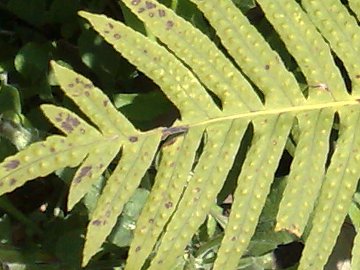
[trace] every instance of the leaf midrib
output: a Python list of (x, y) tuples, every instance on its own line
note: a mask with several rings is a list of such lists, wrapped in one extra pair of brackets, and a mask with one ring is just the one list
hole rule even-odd
[[(179, 125), (182, 126), (186, 125), (189, 128), (199, 126), (205, 126), (231, 120), (242, 118), (254, 120), (255, 118), (270, 115), (268, 116), (286, 113), (294, 113), (294, 116), (302, 112), (319, 110), (327, 108), (331, 108), (335, 109), (347, 106), (358, 105), (360, 110), (360, 97), (348, 96), (352, 99), (346, 100), (336, 101), (319, 103), (313, 104), (305, 104), (298, 106), (290, 106), (279, 108), (272, 108), (263, 110), (250, 112), (241, 113), (229, 114), (223, 116), (210, 119), (206, 119), (202, 121), (192, 122), (194, 123), (188, 123), (184, 121), (179, 121)], [(150, 131), (148, 134), (155, 132), (159, 131)]]

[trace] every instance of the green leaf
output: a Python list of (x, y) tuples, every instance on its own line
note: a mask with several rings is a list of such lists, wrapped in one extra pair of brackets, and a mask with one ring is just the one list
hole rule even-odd
[(16, 70), (26, 78), (34, 82), (41, 78), (48, 69), (49, 53), (50, 47), (48, 43), (42, 44), (35, 43), (33, 42), (29, 42), (23, 47), (21, 49), (17, 54), (15, 58), (15, 66)]
[(12, 112), (17, 114), (20, 115), (21, 113), (21, 106), (19, 92), (16, 88), (10, 85), (2, 84), (0, 86), (0, 113), (8, 112)]
[(130, 199), (125, 205), (122, 213), (118, 221), (109, 237), (110, 242), (120, 247), (129, 246), (133, 237), (133, 232), (135, 227), (136, 222), (147, 199), (150, 192), (144, 189), (137, 189)]

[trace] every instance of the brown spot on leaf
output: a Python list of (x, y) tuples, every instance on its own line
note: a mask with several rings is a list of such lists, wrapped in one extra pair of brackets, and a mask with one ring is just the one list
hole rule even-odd
[(109, 28), (111, 29), (115, 28), (114, 27), (112, 23), (108, 23)]
[(266, 64), (268, 65), (265, 65), (264, 69), (265, 67), (265, 70), (269, 70), (270, 69), (270, 65)]
[(158, 10), (159, 17), (165, 17), (166, 15), (166, 14), (165, 10), (161, 9)]
[(138, 245), (135, 250), (135, 252), (139, 252), (141, 249), (140, 245), (139, 247)]
[(61, 111), (55, 118), (55, 119), (57, 122), (61, 122), (63, 118), (63, 114)]
[(355, 76), (357, 80), (358, 79), (360, 78), (360, 75), (357, 75)]
[(91, 94), (87, 91), (84, 92), (84, 93), (86, 97), (89, 97), (90, 95)]
[(163, 260), (159, 260), (158, 263), (158, 264), (162, 264), (163, 262)]
[(143, 7), (142, 7), (138, 9), (138, 13), (141, 13), (145, 11), (146, 9)]
[(11, 178), (9, 181), (9, 185), (12, 186), (17, 182), (15, 178)]
[(92, 166), (86, 166), (82, 167), (79, 174), (74, 180), (75, 183), (80, 183), (84, 177), (89, 175), (91, 174)]
[(237, 236), (236, 238), (235, 236), (231, 238), (231, 241), (236, 241), (237, 240)]
[(104, 30), (105, 35), (106, 34), (109, 34), (111, 32), (108, 30)]
[(4, 186), (3, 185), (3, 182), (1, 180), (0, 182), (0, 187)]
[(131, 4), (135, 6), (139, 4), (141, 1), (142, 0), (132, 0)]
[(104, 100), (103, 102), (103, 106), (106, 107), (108, 105), (109, 101), (108, 100)]
[(153, 3), (149, 1), (146, 1), (145, 3), (146, 9), (151, 9), (156, 8), (156, 4)]
[(81, 83), (81, 81), (77, 76), (75, 79), (75, 83), (77, 84)]
[(129, 141), (133, 143), (138, 141), (138, 137), (136, 136), (130, 136), (129, 139)]
[(165, 203), (165, 208), (169, 209), (170, 208), (174, 205), (173, 204), (170, 200), (169, 202)]
[(49, 151), (50, 149), (50, 152), (54, 153), (56, 151), (55, 147), (50, 147)]
[(101, 220), (95, 219), (97, 220), (92, 221), (92, 225), (96, 226), (100, 226), (101, 224)]
[(201, 188), (200, 187), (196, 187), (194, 190), (196, 191), (194, 192), (198, 192), (197, 193), (201, 191)]
[(85, 129), (84, 128), (80, 128), (80, 132), (81, 134), (85, 134)]
[(153, 220), (152, 218), (147, 221), (151, 224), (155, 223), (154, 222), (154, 218)]
[(149, 12), (149, 17), (154, 17), (154, 13), (153, 12)]
[(108, 209), (105, 213), (105, 217), (109, 218), (111, 215), (111, 211), (109, 210)]
[(4, 165), (4, 168), (8, 171), (9, 171), (18, 167), (20, 163), (20, 161), (18, 160), (12, 160), (8, 162)]
[(73, 85), (75, 84), (72, 83), (68, 84), (69, 89), (70, 88), (73, 88), (75, 86)]
[(277, 145), (277, 141), (275, 140), (273, 140), (272, 143), (273, 145)]
[(80, 125), (80, 121), (76, 118), (71, 116), (72, 115), (68, 115), (66, 119), (61, 123), (61, 126), (66, 132), (71, 133), (74, 129), (75, 128), (79, 125)]
[(174, 24), (174, 22), (170, 20), (169, 19), (166, 23), (166, 30), (171, 30), (169, 29), (173, 28)]
[(91, 83), (88, 83), (83, 86), (87, 89), (89, 89), (93, 88), (93, 85)]
[(115, 33), (113, 36), (114, 38), (118, 40), (119, 38), (120, 40), (121, 36), (119, 33)]

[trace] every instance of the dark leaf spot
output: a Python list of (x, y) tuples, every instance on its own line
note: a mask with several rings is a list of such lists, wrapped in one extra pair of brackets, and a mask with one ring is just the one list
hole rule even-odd
[(108, 100), (104, 100), (103, 103), (104, 107), (106, 107), (107, 106), (109, 101)]
[(142, 7), (138, 9), (138, 13), (141, 13), (145, 11), (145, 9), (146, 8)]
[(158, 264), (162, 264), (163, 262), (163, 260), (159, 260), (158, 263)]
[(84, 128), (80, 128), (80, 132), (81, 134), (85, 134), (85, 129)]
[(55, 120), (58, 122), (61, 122), (62, 120), (62, 118), (58, 116), (56, 118), (55, 116)]
[(360, 99), (356, 99), (357, 102), (360, 103)]
[(141, 249), (140, 245), (139, 247), (138, 245), (135, 250), (135, 252), (139, 252)]
[(197, 193), (201, 191), (201, 189), (202, 188), (199, 187), (195, 188), (195, 192), (197, 192)]
[(153, 220), (152, 218), (147, 221), (151, 224), (155, 223), (154, 222), (154, 218)]
[(72, 83), (68, 84), (69, 89), (70, 88), (73, 88), (75, 86), (73, 85), (75, 84)]
[(68, 115), (66, 119), (61, 123), (61, 126), (66, 132), (71, 133), (74, 129), (76, 127), (80, 124), (80, 121), (76, 118), (69, 115)]
[(89, 89), (93, 88), (93, 85), (91, 83), (88, 83), (83, 86), (87, 89)]
[(138, 137), (136, 136), (130, 136), (129, 139), (129, 141), (133, 143), (138, 141)]
[(146, 9), (152, 9), (156, 7), (156, 4), (153, 3), (149, 1), (146, 1), (145, 3)]
[(109, 28), (111, 29), (115, 28), (114, 27), (112, 23), (108, 23)]
[(1, 180), (0, 182), (0, 187), (4, 186), (3, 185), (3, 182)]
[(142, 0), (132, 0), (131, 4), (135, 6), (139, 4), (141, 1)]
[(79, 174), (74, 180), (75, 183), (80, 183), (84, 177), (89, 175), (91, 174), (92, 166), (84, 166), (86, 167), (82, 167)]
[(118, 40), (119, 38), (120, 40), (121, 36), (119, 33), (115, 33), (113, 36), (114, 38)]
[(109, 34), (111, 32), (108, 30), (104, 30), (105, 35), (106, 34)]
[(101, 224), (101, 220), (97, 220), (99, 219), (92, 221), (92, 225), (96, 226), (100, 226)]
[(265, 65), (265, 70), (269, 70), (270, 69), (270, 65)]
[(90, 95), (91, 94), (87, 91), (84, 92), (84, 93), (86, 97), (89, 97)]
[(170, 20), (166, 22), (166, 30), (170, 30), (174, 25), (174, 22)]
[(176, 137), (172, 137), (174, 138), (170, 138), (165, 141), (162, 146), (165, 147), (169, 146), (175, 143), (177, 139)]
[(172, 162), (172, 164), (171, 162), (169, 166), (172, 168), (175, 167), (176, 163), (177, 162)]
[(165, 17), (166, 13), (165, 10), (159, 9), (158, 11), (159, 17)]
[(102, 163), (100, 163), (99, 166), (100, 169), (104, 167), (104, 164)]
[(54, 153), (56, 150), (54, 147), (50, 147), (50, 152)]
[(356, 75), (356, 78), (359, 79), (360, 77), (360, 75)]
[(17, 182), (15, 178), (11, 178), (9, 181), (9, 185), (12, 186)]
[(75, 79), (75, 83), (78, 84), (81, 82), (79, 78), (77, 76)]
[(237, 239), (235, 236), (231, 238), (231, 241), (236, 241)]
[(105, 217), (109, 218), (111, 215), (111, 211), (109, 210), (107, 210), (105, 214)]
[(275, 140), (273, 140), (272, 144), (275, 145), (277, 145), (277, 141)]
[(7, 171), (17, 168), (19, 166), (20, 162), (19, 160), (12, 160), (8, 162), (4, 165), (4, 167)]
[(173, 204), (170, 200), (169, 202), (165, 203), (165, 208), (169, 209), (170, 208), (174, 205)]
[(149, 17), (154, 17), (154, 13), (153, 12), (149, 12)]

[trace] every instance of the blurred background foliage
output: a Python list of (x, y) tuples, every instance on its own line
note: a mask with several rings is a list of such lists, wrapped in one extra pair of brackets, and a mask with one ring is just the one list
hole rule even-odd
[[(89, 78), (110, 97), (117, 109), (127, 116), (141, 130), (170, 125), (178, 116), (177, 110), (154, 83), (137, 70), (91, 29), (76, 13), (80, 10), (102, 13), (121, 21), (155, 40), (140, 21), (120, 1), (112, 0), (0, 0), (0, 161), (31, 143), (40, 140), (50, 134), (59, 133), (48, 122), (39, 109), (39, 104), (50, 103), (66, 107), (82, 115), (76, 107), (59, 89), (49, 66), (50, 59), (61, 62)], [(98, 180), (81, 203), (70, 213), (65, 209), (69, 183), (75, 171), (71, 169), (64, 169), (51, 175), (31, 182), (9, 194), (0, 197), (0, 269), (16, 270), (21, 269), (81, 269), (80, 265), (83, 237), (89, 215), (94, 207), (107, 175)], [(189, 245), (186, 253), (180, 262), (178, 269), (210, 269), (223, 234), (223, 229), (227, 221), (227, 214), (231, 207), (231, 194), (235, 186), (236, 172), (235, 167), (230, 173), (216, 205)], [(156, 162), (143, 179), (141, 185), (126, 206), (102, 251), (96, 255), (86, 269), (120, 269), (125, 261), (136, 220), (152, 186)], [(273, 233), (274, 217), (285, 181), (286, 169), (280, 169), (266, 204), (257, 230), (246, 256), (241, 262), (238, 269), (271, 269), (274, 264), (274, 251), (279, 245), (294, 242), (294, 238), (285, 233)], [(283, 47), (282, 43), (253, 0), (232, 0), (281, 55), (289, 69), (296, 71), (296, 65)], [(223, 49), (214, 31), (196, 7), (187, 0), (160, 0), (197, 27)], [(283, 267), (291, 266), (298, 258), (302, 248), (293, 249), (295, 259)], [(242, 161), (246, 146), (240, 151), (236, 161)]]

